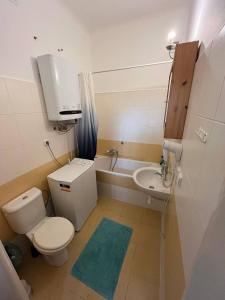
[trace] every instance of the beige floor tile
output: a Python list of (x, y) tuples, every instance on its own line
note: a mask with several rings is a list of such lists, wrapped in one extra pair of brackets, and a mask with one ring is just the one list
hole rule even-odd
[(93, 290), (91, 289), (90, 289), (87, 299), (88, 300), (105, 300), (105, 298), (104, 298), (99, 294)]
[(140, 228), (140, 224), (134, 220), (126, 217), (120, 216), (122, 217), (119, 217), (118, 221), (119, 223), (129, 227), (132, 229), (132, 234), (131, 238), (130, 243), (135, 243), (140, 240), (139, 233)]
[(98, 208), (104, 211), (112, 211), (118, 214), (119, 216), (121, 212), (123, 207), (124, 207), (124, 203), (120, 201), (108, 198), (99, 198), (98, 203)]
[[(59, 286), (58, 291), (58, 295), (60, 295), (60, 298), (57, 299), (63, 300), (66, 295), (76, 295), (78, 298), (78, 296), (82, 299), (87, 299), (90, 291), (89, 287), (88, 287), (80, 281), (73, 276), (67, 273), (68, 274), (65, 274), (64, 278), (60, 278), (60, 280), (58, 283)], [(52, 300), (56, 299), (54, 298), (50, 299)]]
[(64, 266), (59, 269), (63, 268), (64, 272), (66, 272), (70, 273), (70, 271), (73, 265), (74, 264), (81, 253), (85, 246), (88, 241), (88, 237), (86, 240), (82, 238), (80, 237), (82, 236), (75, 235), (74, 239), (73, 240), (68, 247), (69, 257), (68, 261), (63, 265)]
[(76, 233), (73, 240), (68, 247), (69, 255), (69, 259), (62, 267), (58, 268), (48, 265), (45, 261), (42, 256), (35, 259), (27, 256), (23, 265), (19, 273), (24, 278), (32, 285), (34, 292), (31, 300), (103, 300), (103, 298), (70, 274), (73, 265), (93, 233), (103, 218), (108, 218), (132, 228), (133, 232), (131, 240), (124, 260), (119, 279), (113, 300), (158, 300), (158, 289), (157, 285), (159, 276), (159, 214), (146, 209), (111, 199), (102, 198), (98, 200), (98, 205), (85, 223), (80, 232)]
[(75, 239), (81, 243), (85, 241), (86, 242), (87, 242), (96, 229), (99, 223), (95, 223), (87, 221), (84, 225), (82, 229), (80, 231), (75, 233)]
[(131, 228), (132, 228), (133, 232), (132, 233), (131, 242), (144, 245), (151, 245), (155, 248), (159, 248), (160, 246), (160, 235), (159, 230), (156, 229), (150, 225), (141, 224), (140, 222), (137, 222), (133, 219), (121, 216), (120, 218), (119, 216), (118, 222)]
[(159, 298), (159, 286), (155, 285), (143, 280), (140, 278), (136, 276), (131, 276), (131, 277), (128, 284), (126, 296), (125, 300), (158, 300)]
[(141, 224), (147, 225), (151, 225), (152, 226), (156, 229), (160, 230), (161, 226), (161, 213), (159, 212), (154, 211), (150, 209), (144, 209), (143, 214), (141, 220)]
[(152, 247), (148, 246), (137, 245), (135, 249), (133, 257), (131, 263), (130, 274), (146, 281), (150, 282), (154, 284), (159, 284), (160, 268), (159, 269), (160, 257), (160, 253), (154, 249)]
[(132, 233), (131, 242), (135, 242), (133, 243), (149, 246), (147, 245), (152, 245), (153, 248), (155, 248), (159, 249), (160, 245), (160, 236), (159, 231), (150, 225), (146, 225), (138, 223), (134, 220), (126, 217), (119, 217), (118, 222), (131, 228), (132, 228), (133, 232)]
[(118, 281), (116, 289), (114, 295), (113, 300), (125, 300), (126, 298), (127, 289), (129, 280), (129, 274), (122, 272), (121, 272), (119, 277), (119, 281)]
[(63, 269), (61, 268), (56, 268), (49, 265), (46, 262), (43, 258), (43, 256), (40, 256), (36, 258), (27, 257), (26, 262), (23, 266), (19, 271), (19, 273), (20, 277), (26, 279), (28, 283), (32, 286), (33, 294), (33, 299), (38, 299), (42, 296), (42, 299), (48, 299), (48, 296), (57, 284), (58, 276), (62, 275)]
[[(101, 211), (98, 206), (90, 215), (84, 225), (85, 226), (90, 224), (95, 225), (97, 226), (101, 221), (104, 215), (102, 211)], [(83, 228), (82, 229), (83, 231)]]
[(155, 248), (159, 249), (160, 245), (160, 234), (158, 230), (153, 228), (151, 225), (138, 224), (134, 232), (133, 241), (136, 243), (144, 245), (149, 245)]
[(107, 210), (109, 211), (104, 211), (103, 216), (103, 218), (107, 218), (113, 220), (113, 221), (118, 222), (118, 221), (120, 217), (119, 213), (113, 211)]
[(120, 216), (123, 217), (124, 217), (136, 222), (141, 222), (142, 217), (144, 210), (144, 208), (136, 206), (136, 205), (127, 204), (122, 208)]
[(133, 231), (136, 229), (138, 229), (139, 223), (140, 222), (137, 222), (133, 219), (128, 218), (123, 216), (120, 216), (118, 219), (118, 221), (119, 223), (127, 226), (133, 229)]
[(34, 292), (33, 292), (30, 298), (32, 300), (41, 300), (45, 299), (49, 300), (49, 291), (46, 290), (42, 291), (44, 290), (39, 290)]
[[(66, 291), (62, 296), (60, 299), (54, 298), (50, 299), (53, 300), (87, 300), (87, 298), (80, 295), (76, 293), (73, 293), (69, 291)], [(42, 300), (44, 300), (43, 297)]]
[[(92, 213), (89, 217), (85, 224), (84, 228), (90, 226), (93, 228), (95, 228), (99, 225), (103, 218), (108, 218), (117, 221), (120, 215), (120, 211), (116, 212), (118, 211), (108, 209), (106, 210), (103, 209), (103, 211), (101, 208), (97, 207)], [(83, 229), (82, 227), (82, 231), (84, 231)]]
[(127, 250), (126, 255), (124, 259), (123, 264), (121, 269), (121, 273), (128, 274), (129, 276), (131, 268), (134, 255), (136, 247), (136, 244), (132, 242), (130, 242)]

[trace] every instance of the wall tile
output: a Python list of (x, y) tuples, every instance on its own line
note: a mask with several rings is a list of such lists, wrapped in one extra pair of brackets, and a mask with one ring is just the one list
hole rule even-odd
[(47, 115), (43, 107), (43, 103), (39, 99), (37, 88), (34, 82), (30, 82), (6, 78), (0, 78), (0, 141), (1, 139), (0, 148), (0, 167), (1, 171), (0, 180), (0, 184), (4, 183), (12, 179), (52, 160), (53, 159), (48, 150), (43, 143), (45, 139), (48, 139), (56, 157), (60, 156), (68, 152), (69, 146), (72, 151), (74, 149), (73, 132), (69, 133), (70, 146), (67, 145), (66, 135), (59, 135), (53, 129), (53, 123), (48, 121)]
[(48, 121), (46, 115), (42, 113), (32, 113), (28, 114), (16, 114), (15, 116), (18, 126), (19, 135), (22, 143), (24, 144), (28, 143), (40, 142), (43, 146), (43, 141), (50, 138), (51, 137), (56, 136), (57, 133), (53, 130), (53, 128)]
[(9, 94), (11, 104), (14, 113), (25, 113), (40, 112), (42, 111), (40, 102), (35, 84), (32, 82), (18, 80), (10, 79), (5, 79), (7, 87)]
[(204, 232), (200, 217), (199, 212), (196, 208), (196, 205), (193, 192), (192, 191), (192, 187), (189, 181), (187, 176), (183, 172), (183, 178), (182, 185), (176, 188), (176, 200), (177, 212), (179, 228), (181, 244), (183, 260), (186, 282), (187, 282), (189, 276), (203, 236), (203, 232)]
[(43, 117), (42, 113), (32, 113), (28, 114), (16, 114), (15, 116), (18, 126), (19, 133), (21, 141), (24, 145), (34, 142), (38, 142), (40, 143), (44, 140), (45, 136)]
[(75, 148), (75, 132), (73, 127), (65, 136), (65, 146), (68, 151), (69, 153), (69, 151), (73, 151)]
[(66, 146), (66, 136), (64, 135), (60, 135), (58, 134), (53, 137), (49, 138), (49, 141), (53, 151), (56, 157), (60, 156), (68, 152), (68, 150)]
[(10, 114), (11, 115), (0, 115), (0, 149), (7, 149), (17, 147), (20, 143), (19, 137), (18, 134), (17, 124), (14, 115)]
[(4, 79), (0, 78), (0, 114), (10, 114), (11, 112), (11, 107), (10, 105), (8, 92), (6, 87), (6, 83), (5, 83)]
[(212, 214), (215, 210), (217, 206), (220, 192), (224, 182), (225, 174), (225, 135), (225, 124), (214, 122), (211, 134), (206, 145), (206, 150), (203, 155), (203, 163), (201, 167), (200, 175), (200, 179), (197, 186), (196, 193), (196, 201), (201, 216), (202, 222), (206, 228)]
[(196, 63), (191, 91), (189, 102), (188, 113), (191, 111), (191, 112), (196, 114), (200, 114), (202, 113), (202, 109), (205, 104), (205, 100), (203, 96), (205, 85), (204, 87), (204, 83), (206, 79), (206, 75), (209, 71), (210, 67), (209, 62), (209, 57), (211, 52), (212, 44), (210, 44), (210, 45), (199, 57)]
[(223, 82), (224, 81), (225, 73), (225, 27), (220, 33), (214, 40), (212, 44), (212, 48), (208, 57), (208, 62), (205, 66), (205, 73), (203, 79), (202, 77), (203, 92), (199, 102), (200, 102), (199, 112), (202, 116), (210, 118), (215, 118), (216, 113)]
[(167, 209), (164, 220), (165, 220), (165, 254), (165, 289), (164, 296), (165, 294), (164, 300), (178, 300), (182, 299), (182, 295), (185, 287), (185, 283), (184, 270), (182, 256), (180, 237), (178, 226), (176, 207), (175, 200), (172, 195), (168, 204)]
[[(184, 148), (181, 165), (183, 174), (183, 181), (181, 187), (176, 186), (176, 196), (177, 210), (182, 247), (183, 258), (186, 278), (190, 275), (191, 269), (209, 221), (213, 214), (217, 206), (225, 177), (225, 107), (225, 26), (224, 28), (205, 51), (201, 55), (196, 65), (192, 88), (191, 92), (190, 101), (184, 134), (183, 144)], [(208, 134), (208, 139), (206, 144), (202, 143), (195, 134), (195, 130), (199, 129), (201, 126)]]
[(24, 151), (26, 154), (27, 166), (27, 170), (25, 171), (29, 171), (35, 168), (52, 160), (52, 157), (47, 149), (47, 148), (44, 147), (43, 143), (33, 141), (28, 144), (24, 145)]
[(9, 149), (0, 150), (0, 171), (1, 169), (0, 176), (0, 185), (17, 177), (21, 175), (27, 171), (29, 167), (27, 160), (27, 159), (23, 146)]
[(221, 94), (217, 110), (216, 114), (216, 118), (215, 119), (222, 122), (225, 122), (225, 80), (224, 80)]
[(200, 173), (201, 167), (204, 162), (203, 156), (206, 149), (206, 144), (202, 143), (194, 131), (198, 130), (201, 126), (208, 134), (210, 136), (213, 124), (212, 121), (206, 119), (195, 115), (191, 115), (186, 129), (185, 139), (183, 141), (183, 148), (182, 161), (181, 163), (182, 169), (187, 175), (189, 179), (192, 186), (194, 192), (196, 188), (200, 179)]
[(56, 132), (53, 128), (53, 122), (51, 122), (48, 120), (47, 113), (43, 112), (42, 115), (42, 121), (44, 133), (45, 139), (55, 136), (57, 134)]
[(163, 123), (165, 104), (166, 93), (165, 89), (151, 89), (153, 90), (110, 93), (96, 94), (96, 101), (97, 113), (99, 121), (99, 128), (98, 137), (99, 139), (120, 140), (154, 144), (161, 144), (163, 140)]
[[(33, 141), (28, 143), (24, 145), (24, 150), (26, 154), (27, 163), (28, 169), (27, 171), (31, 170), (54, 159), (48, 148), (44, 146), (43, 141), (37, 141), (33, 140)], [(66, 153), (68, 153), (68, 150), (66, 146), (65, 136), (57, 135), (54, 136), (49, 138), (49, 142), (52, 150), (55, 156), (58, 157)]]

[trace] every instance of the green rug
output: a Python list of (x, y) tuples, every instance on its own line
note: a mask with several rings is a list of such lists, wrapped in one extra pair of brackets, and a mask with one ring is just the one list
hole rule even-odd
[(119, 276), (122, 265), (128, 246), (132, 233), (132, 229), (108, 219), (104, 218), (95, 231), (74, 265), (71, 272), (73, 276), (74, 276), (108, 300), (112, 300)]

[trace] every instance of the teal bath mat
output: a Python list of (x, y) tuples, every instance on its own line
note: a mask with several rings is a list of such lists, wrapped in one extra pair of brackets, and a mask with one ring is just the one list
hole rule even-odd
[(74, 276), (108, 300), (112, 300), (119, 276), (122, 265), (128, 246), (132, 233), (132, 229), (126, 226), (117, 223), (111, 220), (104, 218), (95, 231), (73, 267), (71, 273)]

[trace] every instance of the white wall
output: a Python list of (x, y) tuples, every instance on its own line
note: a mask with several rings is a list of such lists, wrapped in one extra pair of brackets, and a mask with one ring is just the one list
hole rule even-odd
[(194, 0), (193, 5), (192, 16), (189, 31), (189, 40), (198, 39), (203, 43), (206, 48), (210, 42), (213, 38), (222, 28), (225, 22), (225, 0)]
[[(183, 144), (184, 148), (181, 166), (183, 173), (183, 180), (182, 185), (175, 190), (177, 211), (185, 275), (187, 282), (190, 277), (198, 251), (210, 220), (218, 205), (219, 197), (224, 184), (225, 172), (225, 88), (225, 28), (218, 35), (209, 37), (212, 41), (207, 48), (203, 50), (196, 64), (190, 99), (190, 103), (187, 118), (184, 135)], [(201, 126), (208, 134), (207, 143), (202, 143), (195, 133)], [(202, 28), (214, 20), (214, 14), (211, 19), (209, 18), (199, 25)], [(209, 39), (208, 35), (204, 41), (205, 42)]]
[(225, 225), (225, 217), (224, 219), (225, 211), (225, 181), (223, 187), (220, 194), (218, 207), (211, 219), (202, 243), (194, 266), (193, 273), (190, 280), (189, 284), (183, 299), (186, 300), (197, 300), (201, 299), (208, 300), (219, 300), (224, 299), (224, 284), (225, 268), (224, 261), (225, 239), (224, 231)]
[[(94, 75), (94, 79), (96, 95), (97, 112), (99, 119), (99, 138), (114, 140), (120, 140), (154, 144), (161, 144), (163, 139), (163, 120), (166, 96), (165, 90), (167, 85), (169, 71), (172, 64), (166, 64), (158, 66), (99, 74)], [(166, 49), (168, 32), (174, 29), (177, 33), (177, 39), (181, 41), (185, 40), (187, 27), (188, 17), (186, 8), (179, 8), (169, 11), (165, 11), (122, 24), (101, 29), (92, 34), (93, 66), (93, 70), (101, 70), (161, 61), (170, 60)]]
[[(0, 185), (49, 161), (53, 159), (43, 144), (44, 139), (48, 139), (56, 156), (58, 157), (66, 153), (74, 148), (74, 141), (73, 130), (67, 135), (60, 135), (53, 131), (53, 126), (48, 121), (36, 65), (35, 57), (43, 54), (50, 53), (62, 56), (76, 65), (78, 71), (91, 70), (90, 38), (86, 30), (82, 25), (60, 0), (37, 1), (33, 0), (28, 1), (22, 0), (18, 0), (18, 5), (15, 5), (11, 2), (7, 0), (0, 1), (0, 34), (1, 38), (0, 57), (0, 149)], [(57, 48), (63, 48), (64, 52), (58, 53)], [(34, 35), (38, 37), (37, 41), (33, 39)]]
[(187, 25), (188, 17), (186, 9), (182, 8), (177, 8), (152, 15), (148, 15), (144, 17), (131, 21), (113, 26), (103, 28), (96, 31), (92, 34), (93, 66), (94, 70), (99, 69), (130, 65), (143, 64), (148, 62), (167, 59), (168, 58), (168, 54), (165, 48), (167, 44), (167, 38), (168, 32), (172, 29), (176, 31), (178, 40), (182, 41), (185, 39), (187, 31)]
[[(24, 0), (17, 0), (18, 4), (14, 6), (13, 1), (7, 0), (0, 1), (0, 18), (1, 22), (0, 31), (1, 40), (0, 59), (0, 75), (32, 80), (35, 76), (32, 65), (35, 65), (32, 59), (39, 55), (49, 53), (63, 56), (77, 64), (77, 70), (91, 70), (90, 39), (89, 35), (79, 21), (60, 0), (38, 0), (40, 1), (32, 0), (28, 1)], [(57, 48), (64, 48), (63, 52), (58, 53)], [(34, 40), (33, 36), (37, 36), (38, 40)]]
[[(167, 37), (169, 31), (174, 30), (177, 32), (177, 39), (183, 41), (186, 39), (188, 16), (186, 7), (163, 12), (145, 17), (139, 19), (115, 26), (107, 27), (97, 31), (92, 36), (93, 70), (97, 70), (108, 69), (126, 66), (150, 63), (159, 61), (170, 60), (168, 53), (165, 47), (168, 44)], [(154, 67), (143, 69), (132, 70), (109, 73), (105, 73), (101, 75), (95, 75), (96, 92), (108, 91), (121, 89), (125, 90), (139, 88), (165, 85), (167, 83), (169, 66), (161, 67)]]
[(142, 91), (138, 91), (114, 93), (106, 93), (96, 94), (96, 105), (99, 121), (99, 127), (98, 138), (102, 139), (111, 140), (129, 141), (130, 142), (153, 144), (162, 144), (163, 140), (163, 123), (166, 94), (166, 88), (161, 88), (159, 89), (155, 89)]

